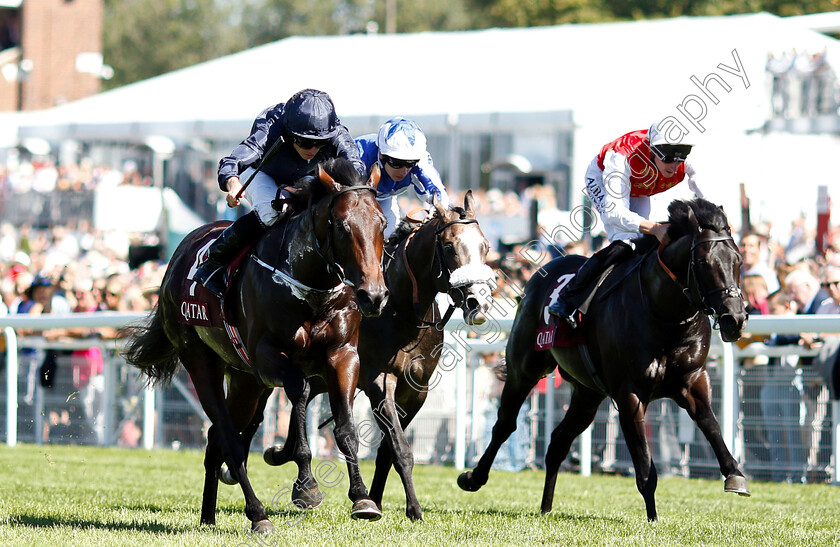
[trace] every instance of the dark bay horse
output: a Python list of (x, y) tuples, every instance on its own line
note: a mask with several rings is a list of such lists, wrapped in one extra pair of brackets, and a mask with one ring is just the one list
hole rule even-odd
[[(377, 450), (376, 464), (370, 495), (380, 509), (386, 481), (392, 465), (397, 469), (406, 494), (406, 515), (413, 520), (422, 519), (422, 510), (416, 496), (412, 477), (413, 455), (404, 431), (424, 404), (432, 380), (443, 349), (443, 326), (450, 313), (445, 314), (443, 322), (435, 298), (440, 293), (448, 294), (461, 310), (468, 324), (481, 324), (492, 303), (491, 293), (495, 285), (495, 273), (486, 263), (489, 245), (475, 217), (475, 203), (471, 192), (466, 193), (463, 207), (444, 208), (435, 200), (436, 211), (420, 224), (404, 220), (389, 240), (386, 252), (390, 258), (386, 270), (386, 278), (391, 295), (382, 315), (363, 319), (359, 337), (359, 352), (362, 365), (359, 386), (369, 398), (374, 416), (384, 437)], [(267, 448), (263, 456), (269, 465), (279, 465), (294, 460), (300, 465), (300, 450), (308, 443), (296, 434), (304, 427), (291, 425), (285, 445)], [(315, 506), (322, 500), (315, 481), (311, 477), (304, 483), (314, 486), (310, 491), (297, 493), (303, 505)], [(323, 387), (313, 383), (312, 395), (323, 392)], [(292, 420), (300, 420), (306, 417), (294, 414)]]
[[(319, 167), (319, 176), (297, 186), (295, 196), (311, 204), (303, 213), (269, 228), (241, 267), (226, 298), (231, 324), (238, 327), (248, 362), (240, 356), (224, 329), (179, 323), (182, 287), (198, 266), (197, 252), (209, 233), (224, 228), (224, 222), (205, 226), (189, 234), (174, 252), (161, 286), (159, 303), (147, 325), (133, 331), (125, 353), (128, 362), (142, 370), (151, 381), (169, 381), (181, 363), (189, 373), (203, 408), (212, 422), (205, 457), (205, 483), (200, 522), (214, 525), (219, 470), (223, 460), (241, 486), (246, 502), (245, 511), (254, 531), (264, 533), (274, 529), (248, 480), (246, 470), (247, 447), (243, 447), (242, 434), (256, 412), (262, 413), (266, 397), (258, 396), (281, 384), (294, 405), (305, 405), (309, 390), (307, 377), (316, 376), (324, 380), (336, 424), (334, 429), (337, 446), (346, 456), (350, 482), (349, 498), (353, 501), (352, 517), (376, 519), (382, 514), (369, 497), (357, 464), (358, 437), (352, 419), (352, 405), (359, 374), (358, 331), (362, 316), (380, 315), (389, 295), (382, 271), (384, 216), (376, 200), (375, 187), (380, 177), (377, 169), (365, 184), (347, 160), (332, 160)], [(226, 401), (225, 374), (229, 376)]]
[(650, 401), (668, 396), (686, 410), (711, 444), (725, 479), (725, 491), (749, 495), (746, 480), (724, 442), (711, 406), (711, 386), (705, 366), (712, 329), (706, 314), (714, 316), (724, 341), (738, 340), (748, 319), (739, 288), (741, 257), (731, 235), (724, 211), (706, 200), (674, 201), (669, 207), (669, 244), (646, 254), (640, 264), (631, 261), (616, 269), (607, 280), (622, 279), (616, 287), (594, 300), (581, 327), (591, 360), (584, 359), (580, 346), (536, 350), (535, 339), (540, 315), (546, 313), (546, 300), (561, 272), (569, 271), (568, 262), (582, 263), (582, 257), (565, 257), (554, 260), (532, 276), (525, 287), (506, 349), (506, 380), (491, 441), (474, 470), (459, 475), (458, 484), (463, 490), (476, 491), (487, 482), (496, 452), (515, 429), (518, 411), (537, 381), (559, 365), (560, 374), (572, 387), (571, 401), (564, 418), (552, 433), (546, 456), (546, 477), (541, 507), (543, 514), (551, 511), (558, 469), (570, 450), (573, 440), (592, 423), (602, 399), (612, 397), (619, 411), (619, 419), (634, 465), (637, 486), (644, 500), (649, 521), (657, 518), (654, 495), (658, 479), (645, 436), (645, 413)]

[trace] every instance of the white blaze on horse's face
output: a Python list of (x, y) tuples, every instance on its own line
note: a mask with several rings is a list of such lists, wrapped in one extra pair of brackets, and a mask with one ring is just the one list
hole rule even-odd
[(457, 254), (461, 259), (462, 264), (450, 273), (449, 283), (451, 288), (461, 290), (463, 294), (462, 308), (464, 312), (467, 323), (480, 325), (486, 321), (485, 316), (492, 305), (492, 292), (496, 285), (495, 272), (485, 262), (488, 246), (488, 242), (479, 229), (477, 224), (466, 225), (461, 231), (457, 240)]

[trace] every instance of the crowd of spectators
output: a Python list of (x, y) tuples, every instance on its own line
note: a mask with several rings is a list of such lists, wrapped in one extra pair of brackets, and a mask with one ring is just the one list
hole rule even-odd
[(766, 69), (770, 79), (770, 85), (772, 116), (788, 118), (807, 117), (826, 114), (836, 114), (840, 100), (840, 90), (835, 72), (828, 62), (825, 50), (814, 54), (807, 51), (790, 50), (777, 54), (772, 52), (768, 53)]
[(7, 313), (42, 313), (42, 308), (29, 309), (23, 304), (31, 300), (32, 289), (39, 286), (49, 288), (58, 301), (66, 301), (67, 311), (72, 310), (92, 296), (97, 304), (112, 310), (127, 311), (146, 311), (153, 306), (166, 264), (159, 261), (148, 261), (133, 269), (129, 267), (128, 250), (132, 243), (130, 234), (100, 233), (85, 222), (66, 226), (55, 226), (48, 229), (35, 229), (26, 225), (18, 229), (7, 223), (0, 225), (0, 291), (2, 298), (0, 309)]
[[(102, 233), (84, 219), (46, 228), (0, 224), (0, 313), (38, 313), (89, 312), (97, 310), (148, 311), (154, 306), (166, 263), (156, 260), (130, 265), (128, 249), (139, 240), (136, 235), (116, 232)], [(822, 257), (815, 250), (816, 237), (803, 216), (788, 227), (765, 225), (736, 237), (744, 258), (743, 291), (752, 313), (828, 313), (840, 304), (835, 277), (840, 276), (840, 251), (830, 244)], [(515, 191), (473, 190), (475, 212), (490, 240), (492, 249), (487, 261), (497, 272), (497, 298), (517, 302), (525, 284), (535, 271), (554, 257), (567, 254), (589, 255), (603, 242), (597, 237), (583, 241), (551, 240), (555, 225), (539, 226), (535, 240), (523, 232), (512, 237), (504, 232), (491, 234), (488, 219), (516, 219), (526, 227), (535, 201), (542, 212), (557, 207), (551, 187), (532, 186)], [(765, 365), (756, 393), (758, 418), (765, 422), (757, 436), (757, 442), (766, 445), (769, 459), (783, 461), (784, 474), (774, 474), (774, 480), (800, 480), (821, 448), (808, 437), (810, 430), (800, 425), (809, 419), (812, 425), (825, 418), (825, 404), (818, 403), (820, 386), (803, 385), (797, 371), (809, 362), (795, 358), (763, 362), (745, 361), (745, 371), (757, 364)], [(86, 161), (76, 166), (56, 167), (48, 163), (30, 164), (12, 173), (0, 170), (0, 188), (4, 194), (66, 190), (89, 190), (100, 185), (148, 185), (152, 182), (130, 161), (119, 170), (95, 167)], [(73, 364), (74, 386), (78, 388), (91, 417), (97, 413), (102, 356), (78, 353)], [(804, 334), (786, 342), (774, 337), (743, 341), (768, 344), (793, 343), (815, 348), (829, 337)], [(48, 339), (83, 337), (93, 334), (88, 330), (64, 329), (42, 333)], [(840, 382), (828, 373), (821, 376), (835, 395), (840, 392)], [(402, 210), (410, 210), (414, 203), (402, 197)], [(455, 204), (464, 203), (464, 193), (452, 197)], [(60, 428), (63, 417), (57, 416), (49, 422)], [(840, 242), (836, 228), (828, 242)], [(116, 336), (116, 332), (101, 331), (96, 336)], [(789, 440), (792, 435), (801, 435), (802, 439)], [(93, 427), (99, 437), (103, 432)]]

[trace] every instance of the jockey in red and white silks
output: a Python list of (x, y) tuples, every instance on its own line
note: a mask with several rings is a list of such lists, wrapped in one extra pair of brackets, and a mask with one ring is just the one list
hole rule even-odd
[(687, 177), (690, 189), (699, 197), (704, 197), (697, 183), (695, 168), (682, 156), (664, 157), (675, 161), (657, 163), (651, 150), (648, 130), (638, 130), (626, 134), (604, 145), (587, 169), (585, 176), (586, 190), (603, 223), (609, 241), (621, 240), (628, 242), (643, 235), (642, 225), (648, 223), (651, 208), (650, 196), (660, 193), (680, 183)]
[(688, 178), (689, 187), (700, 199), (704, 196), (697, 184), (694, 168), (685, 161), (693, 145), (669, 142), (659, 124), (655, 123), (649, 129), (630, 132), (604, 145), (590, 164), (585, 175), (586, 190), (604, 225), (610, 244), (592, 255), (581, 267), (571, 282), (549, 307), (549, 312), (561, 318), (574, 328), (578, 324), (577, 313), (587, 297), (590, 284), (611, 265), (626, 259), (638, 250), (637, 240), (646, 234), (655, 236), (663, 244), (667, 239), (667, 224), (648, 220), (651, 209), (650, 196), (663, 192)]

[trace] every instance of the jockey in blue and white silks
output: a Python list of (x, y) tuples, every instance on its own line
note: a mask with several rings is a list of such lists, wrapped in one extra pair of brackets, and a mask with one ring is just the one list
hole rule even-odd
[(414, 121), (401, 117), (394, 117), (383, 124), (376, 135), (372, 134), (364, 135), (355, 139), (360, 157), (368, 170), (378, 161), (382, 172), (377, 189), (377, 198), (387, 219), (385, 234), (386, 238), (392, 233), (401, 217), (397, 197), (411, 187), (419, 198), (427, 203), (430, 209), (435, 195), (444, 207), (448, 207), (450, 202), (447, 192), (426, 148), (426, 138), (422, 130)]

